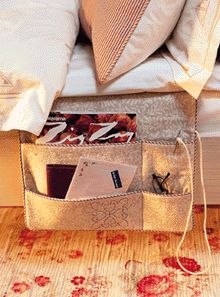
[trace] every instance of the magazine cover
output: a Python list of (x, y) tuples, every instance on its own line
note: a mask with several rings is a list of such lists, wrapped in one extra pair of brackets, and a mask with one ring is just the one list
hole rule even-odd
[(77, 145), (97, 143), (112, 143), (131, 142), (136, 140), (136, 114), (132, 113), (122, 113), (88, 114), (75, 114), (55, 112), (51, 112), (47, 121), (39, 137), (36, 141), (36, 143), (41, 144), (53, 143), (54, 144), (72, 144)]

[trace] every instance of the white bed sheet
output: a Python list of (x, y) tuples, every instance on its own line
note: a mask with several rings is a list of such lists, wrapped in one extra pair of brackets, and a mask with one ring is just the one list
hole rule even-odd
[[(62, 96), (66, 97), (77, 96), (87, 96), (108, 95), (127, 94), (143, 92), (172, 92), (183, 91), (183, 89), (175, 83), (174, 77), (170, 66), (166, 59), (163, 57), (162, 53), (157, 53), (135, 68), (111, 82), (105, 85), (98, 85), (96, 81), (94, 58), (93, 57), (92, 46), (77, 44), (75, 47), (71, 60), (65, 86), (62, 92)], [(204, 90), (220, 91), (220, 63), (217, 63), (212, 76), (207, 83)]]
[[(62, 92), (62, 97), (83, 96), (114, 95), (121, 94), (127, 94), (143, 92), (169, 92), (184, 91), (175, 83), (171, 68), (165, 58), (159, 52), (145, 62), (135, 68), (112, 82), (104, 86), (101, 86), (96, 83), (95, 70), (93, 55), (91, 46), (78, 44), (75, 48), (71, 61), (67, 77), (65, 86)], [(217, 63), (212, 76), (207, 83), (205, 87), (205, 91), (202, 92), (198, 101), (198, 129), (202, 137), (220, 137), (220, 63)]]
[(101, 85), (97, 84), (95, 72), (95, 66), (92, 48), (91, 46), (78, 44), (75, 47), (70, 64), (65, 86), (62, 92), (62, 96), (87, 96), (108, 95), (127, 94), (143, 92), (172, 92), (179, 91), (180, 87), (175, 84), (170, 66), (166, 60), (161, 54), (155, 54), (153, 58), (148, 58), (147, 61), (141, 64), (127, 73), (105, 85)]

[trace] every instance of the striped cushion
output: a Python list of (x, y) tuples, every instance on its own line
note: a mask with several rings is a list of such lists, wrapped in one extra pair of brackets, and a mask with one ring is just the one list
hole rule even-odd
[(160, 47), (172, 31), (178, 19), (185, 0), (180, 0), (176, 1), (170, 0), (110, 0), (106, 1), (102, 0), (82, 0), (80, 12), (80, 17), (82, 26), (85, 32), (91, 40), (93, 45), (98, 82), (105, 83), (115, 78), (133, 68), (151, 55), (154, 51)]

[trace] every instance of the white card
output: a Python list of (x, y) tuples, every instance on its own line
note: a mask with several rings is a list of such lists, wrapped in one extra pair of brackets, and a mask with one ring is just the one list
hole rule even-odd
[(78, 164), (74, 175), (67, 193), (65, 198), (69, 200), (84, 198), (93, 197), (97, 197), (107, 195), (122, 193), (126, 193), (135, 175), (138, 166), (126, 164), (116, 163), (105, 161), (95, 160), (87, 158), (81, 157)]

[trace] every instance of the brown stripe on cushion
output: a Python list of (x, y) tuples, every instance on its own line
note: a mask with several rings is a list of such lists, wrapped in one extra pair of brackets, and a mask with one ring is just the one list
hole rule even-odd
[[(84, 29), (92, 40), (98, 78), (99, 82), (104, 83), (121, 55), (129, 39), (136, 28), (150, 0), (86, 0), (82, 0), (81, 18)], [(92, 30), (88, 29), (89, 24), (85, 24), (84, 16), (88, 21), (88, 23), (92, 22)], [(96, 24), (100, 24), (104, 24), (101, 26), (96, 26)]]

